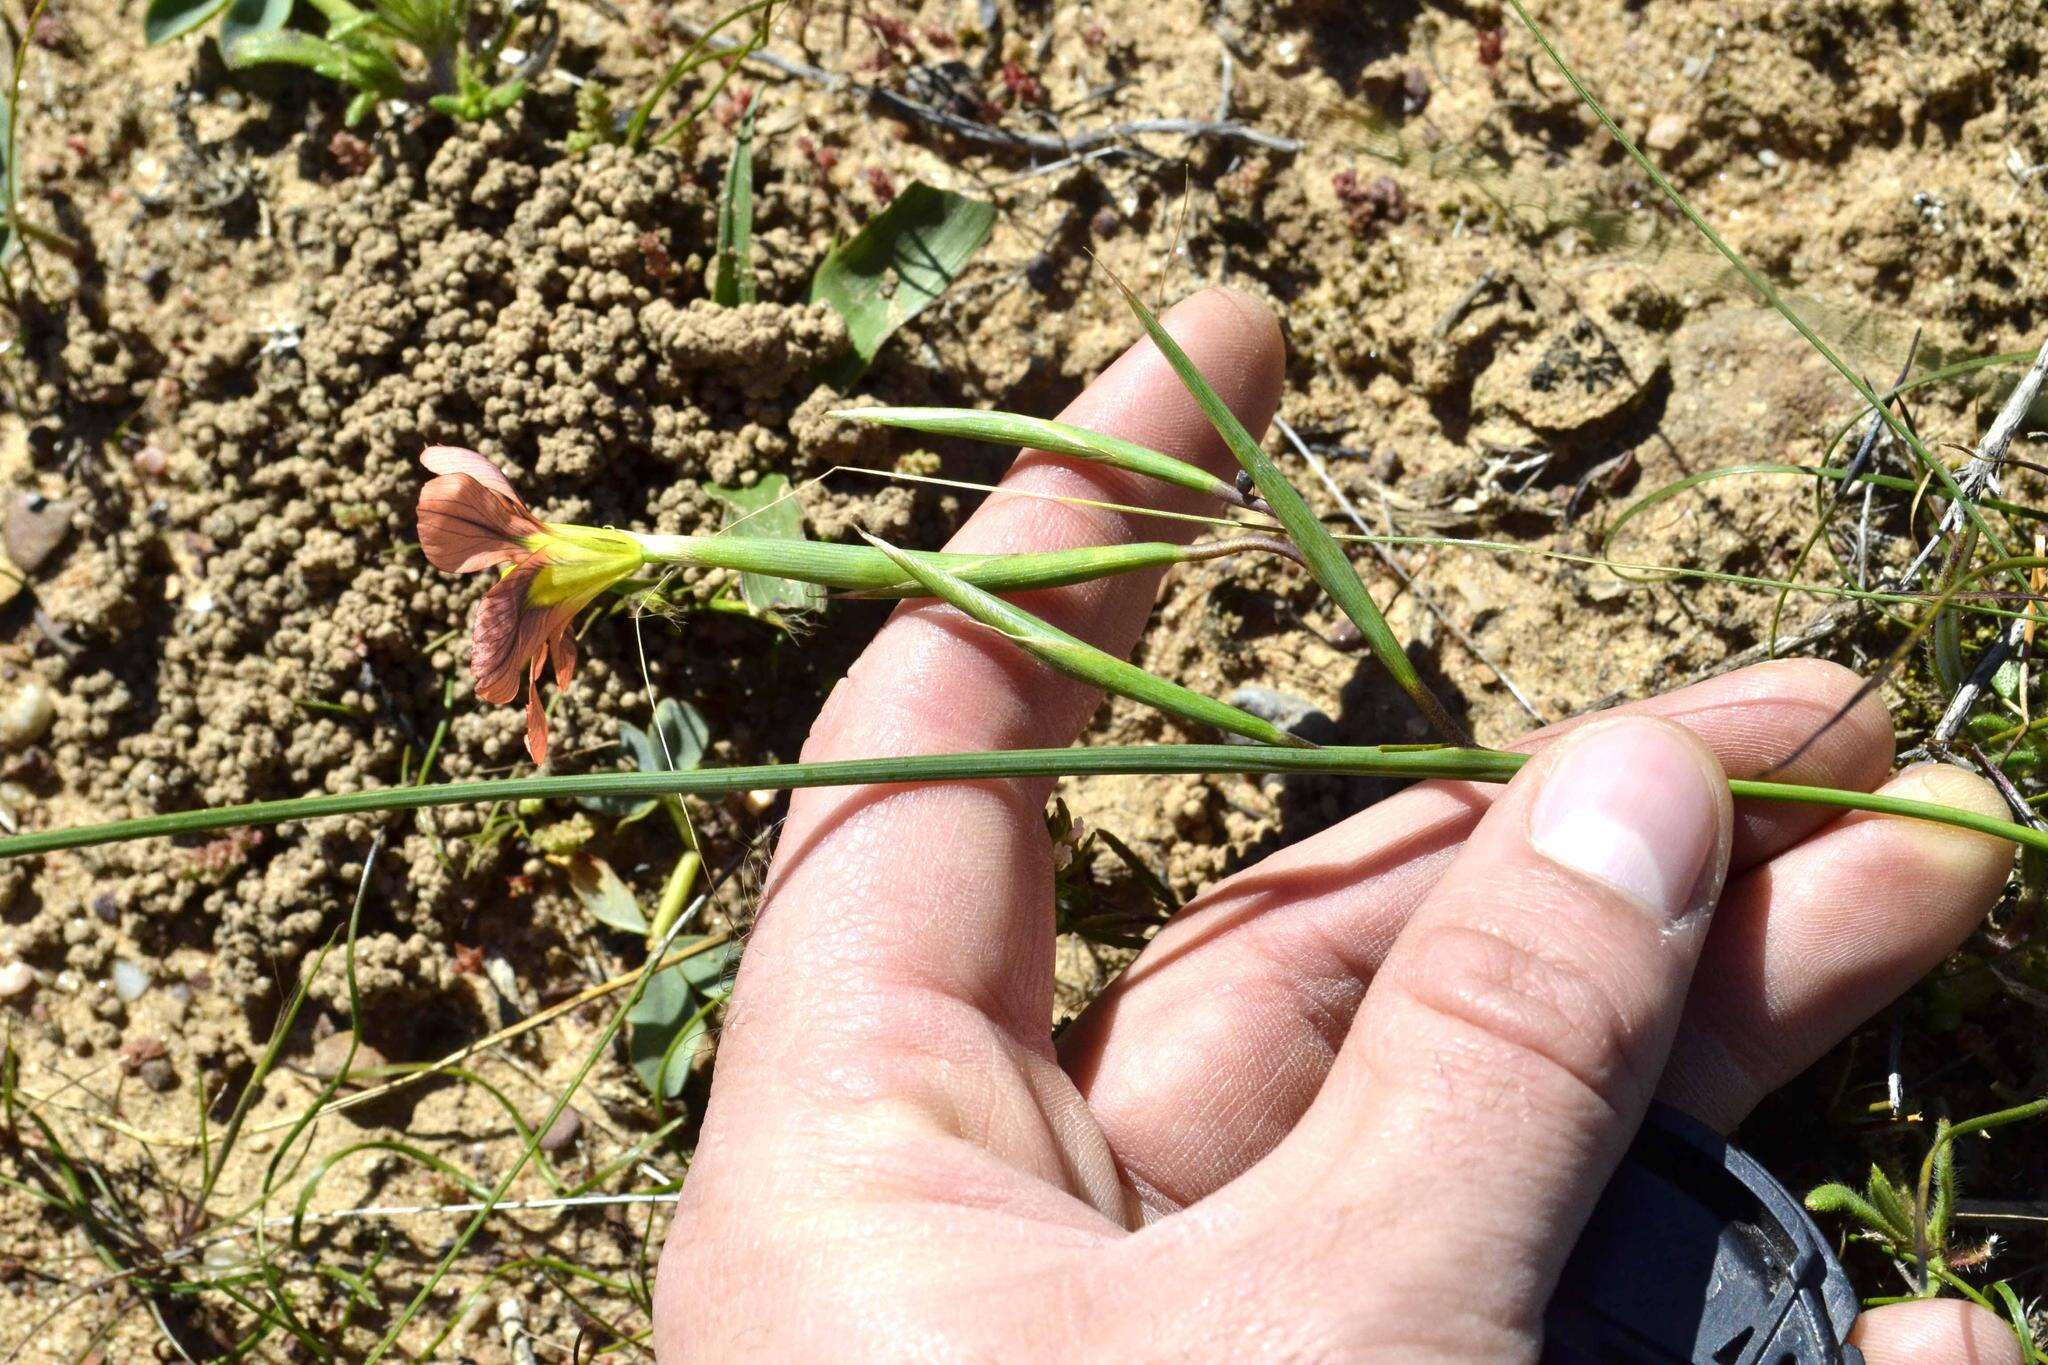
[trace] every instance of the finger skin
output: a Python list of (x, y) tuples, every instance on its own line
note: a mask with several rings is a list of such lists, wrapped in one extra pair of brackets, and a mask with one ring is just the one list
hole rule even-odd
[(1938, 1299), (1885, 1306), (1863, 1312), (1851, 1332), (1850, 1341), (1862, 1351), (1867, 1365), (2022, 1365), (2022, 1352), (2010, 1326), (1978, 1305), (1958, 1299)]
[[(763, 1184), (820, 1178), (833, 1164), (809, 1125), (816, 1110), (858, 1114), (891, 1144), (931, 1131), (955, 1136), (1105, 1210), (1124, 1198), (1100, 1138), (1049, 1049), (1054, 934), (1045, 782), (993, 782), (815, 791), (795, 795), (736, 987), (698, 1159), (699, 1172), (739, 1160)], [(803, 752), (805, 760), (1067, 744), (1099, 702), (1099, 694), (1052, 672), (942, 603), (902, 606), (829, 699)], [(1064, 413), (1062, 420), (1153, 445), (1221, 471), (1230, 455), (1157, 350), (1145, 341), (1113, 365)], [(1269, 422), (1282, 383), (1283, 349), (1275, 319), (1247, 296), (1212, 289), (1170, 310), (1166, 324), (1252, 430)], [(973, 552), (1039, 550), (1190, 533), (1187, 525), (1019, 497), (991, 497), (946, 548)], [(1025, 605), (1105, 648), (1127, 653), (1150, 611), (1158, 576), (1137, 575), (1028, 595)], [(1003, 488), (1185, 509), (1199, 497), (1101, 466), (1025, 453)], [(883, 1176), (850, 1155), (847, 1181), (886, 1184)], [(860, 1142), (837, 1129), (825, 1148), (853, 1150)]]
[[(1731, 1129), (1769, 1092), (1797, 1075), (1855, 1027), (1885, 1007), (1960, 945), (1993, 905), (2011, 870), (2014, 845), (1994, 837), (1924, 822), (1860, 812), (1841, 817), (1801, 844), (1731, 882), (1707, 945), (1660, 1096), (1724, 1131)], [(1889, 794), (2005, 816), (2006, 804), (1989, 782), (1953, 766), (1925, 764), (1904, 771), (1883, 789)]]
[[(1273, 1148), (1307, 1109), (1393, 937), (1438, 879), (1499, 788), (1436, 782), (1399, 795), (1203, 894), (1171, 924), (1062, 1040), (1062, 1055), (1107, 1132), (1138, 1202), (1154, 1214), (1185, 1206), (1224, 1184)], [(1765, 772), (1854, 698), (1861, 681), (1847, 669), (1816, 661), (1788, 661), (1756, 667), (1607, 714), (1657, 714), (1692, 728), (1735, 776)], [(1863, 790), (1881, 781), (1891, 761), (1892, 729), (1882, 703), (1872, 697), (1854, 707), (1802, 759), (1800, 780)], [(1745, 869), (1783, 849), (1830, 818), (1824, 810), (1740, 802), (1737, 807), (1734, 862)], [(1580, 720), (1528, 737), (1524, 746), (1538, 748), (1584, 723)]]
[[(1412, 1345), (1423, 1355), (1453, 1348), (1437, 1321), (1453, 1308), (1470, 1358), (1511, 1359), (1532, 1344), (1557, 1272), (1652, 1097), (1727, 867), (1734, 816), (1719, 762), (1689, 730), (1651, 718), (1612, 718), (1539, 755), (1510, 783), (1394, 943), (1313, 1105), (1270, 1157), (1205, 1203), (1292, 1228), (1348, 1293), (1370, 1280), (1385, 1299), (1412, 1304)], [(1486, 1245), (1488, 1274), (1473, 1275), (1472, 1248)]]

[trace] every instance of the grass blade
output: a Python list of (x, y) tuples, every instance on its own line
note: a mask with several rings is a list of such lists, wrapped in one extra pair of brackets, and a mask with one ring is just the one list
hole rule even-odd
[(1344, 552), (1301, 497), (1150, 310), (1121, 280), (1111, 273), (1110, 278), (1252, 480), (1259, 493), (1300, 550), (1310, 572), (1361, 633), (1378, 660), (1441, 736), (1453, 744), (1468, 745), (1471, 738), (1422, 681)]
[(741, 120), (718, 205), (716, 269), (712, 292), (714, 303), (729, 307), (756, 301), (756, 284), (752, 261), (753, 183), (753, 144), (758, 100), (749, 100)]
[(1233, 506), (1246, 506), (1246, 500), (1233, 483), (1219, 478), (1189, 462), (1131, 442), (1064, 423), (1008, 413), (956, 408), (874, 407), (837, 410), (832, 416), (924, 433), (1038, 450), (1050, 454), (1088, 460), (1139, 474), (1200, 493)]
[[(0, 836), (0, 860), (147, 838), (209, 833), (322, 818), (495, 802), (598, 797), (717, 796), (756, 791), (861, 785), (985, 780), (993, 778), (1163, 774), (1286, 773), (1506, 782), (1524, 765), (1529, 755), (1498, 750), (1430, 745), (1287, 747), (1229, 744), (1156, 744), (973, 752), (655, 772), (608, 772), (401, 786), (190, 810)], [(1751, 779), (1730, 779), (1729, 789), (1736, 799), (1774, 801), (1900, 816), (1983, 833), (2048, 853), (2048, 832), (1963, 809), (1887, 795)]]
[(1271, 745), (1311, 749), (1312, 745), (1247, 712), (1151, 674), (1076, 637), (938, 567), (869, 536), (869, 541), (931, 593), (976, 621), (998, 631), (1038, 659), (1062, 673), (1112, 693), (1135, 699), (1169, 714)]

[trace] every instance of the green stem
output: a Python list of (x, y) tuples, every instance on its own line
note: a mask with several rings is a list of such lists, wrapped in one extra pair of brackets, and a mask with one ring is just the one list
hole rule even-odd
[[(632, 534), (646, 560), (793, 578), (829, 589), (878, 597), (922, 595), (926, 589), (888, 555), (874, 546), (723, 535), (707, 536)], [(1044, 589), (1259, 550), (1296, 558), (1294, 547), (1272, 536), (1245, 535), (1185, 545), (1169, 542), (1134, 542), (1060, 550), (994, 555), (926, 551), (906, 552), (914, 562), (939, 569), (987, 592), (1010, 593)]]
[[(1528, 760), (1524, 753), (1438, 746), (1338, 746), (1302, 750), (1246, 745), (1179, 744), (1042, 749), (923, 755), (663, 772), (631, 772), (532, 777), (377, 789), (162, 814), (101, 824), (0, 836), (0, 859), (155, 837), (182, 835), (318, 818), (498, 801), (606, 796), (718, 795), (749, 791), (878, 784), (1129, 774), (1299, 773), (1506, 782)], [(2048, 832), (1950, 806), (1870, 793), (1748, 779), (1730, 779), (1733, 796), (1902, 816), (1981, 832), (2048, 853)]]

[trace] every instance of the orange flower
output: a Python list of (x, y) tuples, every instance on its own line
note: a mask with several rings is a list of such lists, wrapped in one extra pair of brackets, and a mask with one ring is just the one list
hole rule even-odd
[(515, 700), (523, 677), (527, 685), (527, 747), (536, 764), (545, 761), (548, 734), (538, 691), (543, 670), (551, 663), (557, 689), (565, 687), (573, 674), (577, 649), (569, 632), (576, 615), (601, 593), (638, 570), (645, 558), (637, 540), (619, 531), (540, 521), (516, 494), (506, 476), (483, 455), (453, 447), (431, 447), (421, 461), (436, 476), (421, 491), (417, 512), (419, 539), (431, 564), (457, 574), (504, 566), (504, 575), (479, 604), (471, 625), (470, 665), (478, 698), (500, 705)]

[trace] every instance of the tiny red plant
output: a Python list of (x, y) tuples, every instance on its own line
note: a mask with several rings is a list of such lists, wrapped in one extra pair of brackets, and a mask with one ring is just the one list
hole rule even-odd
[(1041, 82), (1015, 61), (1007, 61), (1001, 69), (1000, 78), (1004, 88), (1012, 103), (1020, 107), (1041, 108), (1047, 104), (1047, 94)]
[(1408, 202), (1398, 183), (1388, 176), (1380, 176), (1364, 182), (1355, 170), (1347, 169), (1334, 174), (1331, 182), (1339, 200), (1345, 206), (1348, 223), (1354, 236), (1365, 236), (1381, 226), (1397, 224), (1405, 220), (1408, 210)]

